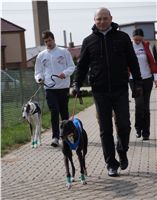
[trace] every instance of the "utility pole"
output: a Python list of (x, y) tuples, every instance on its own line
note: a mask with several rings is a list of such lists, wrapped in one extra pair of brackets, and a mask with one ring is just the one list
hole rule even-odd
[(72, 42), (72, 33), (70, 31), (70, 38), (69, 47), (72, 48), (74, 47), (74, 42)]
[(48, 5), (48, 4), (47, 0), (40, 1), (36, 1), (32, 0), (33, 13), (34, 23), (35, 38), (36, 46), (44, 45), (44, 43), (42, 37), (42, 33), (43, 31), (48, 30), (50, 29), (49, 22)]

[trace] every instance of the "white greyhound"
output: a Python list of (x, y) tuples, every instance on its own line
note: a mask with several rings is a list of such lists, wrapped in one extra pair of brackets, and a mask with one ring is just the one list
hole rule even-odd
[(39, 104), (36, 102), (29, 101), (23, 106), (22, 111), (22, 117), (27, 120), (30, 126), (31, 134), (31, 136), (32, 148), (36, 148), (40, 146), (41, 144), (41, 110)]

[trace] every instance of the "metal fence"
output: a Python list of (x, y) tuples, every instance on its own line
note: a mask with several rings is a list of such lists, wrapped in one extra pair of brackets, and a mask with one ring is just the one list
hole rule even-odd
[[(20, 123), (21, 119), (21, 111), (23, 104), (27, 102), (39, 87), (34, 78), (34, 73), (33, 69), (29, 69), (27, 70), (9, 70), (5, 71), (1, 70), (1, 124), (2, 128), (10, 127), (11, 126)], [(48, 109), (45, 98), (45, 93), (43, 88), (41, 88), (33, 100), (38, 101), (41, 107), (42, 111), (42, 113), (44, 113), (48, 111)]]

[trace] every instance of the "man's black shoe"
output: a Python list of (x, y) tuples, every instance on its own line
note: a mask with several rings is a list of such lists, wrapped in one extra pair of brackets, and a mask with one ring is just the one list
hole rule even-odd
[(119, 158), (120, 166), (121, 170), (125, 170), (128, 166), (128, 160), (126, 152), (121, 152), (123, 153), (119, 153)]
[(111, 166), (108, 170), (108, 175), (111, 177), (117, 177), (118, 175), (118, 168), (111, 168)]

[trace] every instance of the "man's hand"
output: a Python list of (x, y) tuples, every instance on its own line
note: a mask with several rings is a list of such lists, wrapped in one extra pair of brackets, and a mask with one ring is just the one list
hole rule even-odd
[(58, 78), (63, 79), (65, 79), (65, 75), (66, 74), (62, 73), (58, 75)]
[(75, 98), (75, 96), (80, 97), (81, 95), (80, 88), (76, 82), (73, 84), (73, 86), (72, 93)]
[(44, 80), (40, 79), (39, 78), (38, 83), (42, 85), (44, 82)]
[(75, 98), (77, 96), (79, 99), (80, 104), (83, 104), (82, 95), (80, 89), (80, 88), (76, 82), (73, 84), (73, 86), (72, 93)]

